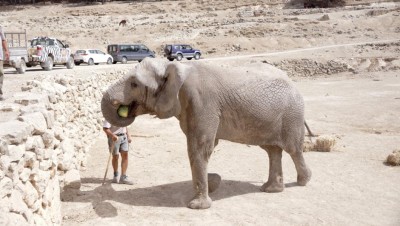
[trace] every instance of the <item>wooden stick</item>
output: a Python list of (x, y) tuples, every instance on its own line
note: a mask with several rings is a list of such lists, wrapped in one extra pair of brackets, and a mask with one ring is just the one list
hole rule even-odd
[[(113, 149), (115, 146), (115, 141), (112, 141), (112, 143), (110, 147), (109, 148), (109, 154), (110, 152), (109, 157), (107, 163), (107, 165), (103, 180), (102, 185), (104, 185), (105, 181), (109, 166), (109, 164), (111, 160)], [(118, 142), (119, 137), (117, 140)]]

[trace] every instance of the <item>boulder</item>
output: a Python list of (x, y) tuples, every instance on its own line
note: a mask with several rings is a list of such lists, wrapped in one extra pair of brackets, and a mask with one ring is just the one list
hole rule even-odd
[(33, 126), (28, 123), (20, 121), (14, 120), (10, 121), (6, 122), (0, 123), (0, 137), (2, 137), (6, 140), (12, 144), (19, 144), (26, 140), (28, 136), (32, 134), (34, 129)]
[(36, 112), (32, 113), (28, 113), (18, 117), (18, 120), (25, 122), (33, 126), (34, 129), (33, 132), (34, 135), (40, 135), (44, 133), (47, 128), (47, 124), (46, 120), (44, 116), (41, 112)]

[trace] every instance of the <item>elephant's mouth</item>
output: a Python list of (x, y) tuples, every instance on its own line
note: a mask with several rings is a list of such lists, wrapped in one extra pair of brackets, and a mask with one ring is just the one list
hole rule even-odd
[(117, 109), (117, 113), (119, 117), (124, 118), (135, 118), (136, 116), (136, 111), (139, 105), (138, 104), (136, 101), (132, 101), (129, 105), (120, 105)]

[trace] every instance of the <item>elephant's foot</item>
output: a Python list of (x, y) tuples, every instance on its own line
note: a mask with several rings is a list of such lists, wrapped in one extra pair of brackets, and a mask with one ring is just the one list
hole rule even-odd
[(273, 182), (269, 181), (265, 183), (264, 183), (261, 188), (261, 191), (265, 192), (272, 193), (282, 192), (284, 190), (284, 186), (283, 182)]
[(211, 198), (207, 196), (208, 197), (197, 197), (190, 201), (188, 205), (189, 208), (194, 209), (206, 209), (211, 207), (212, 202)]
[(209, 193), (211, 193), (215, 191), (219, 186), (221, 181), (221, 177), (217, 174), (212, 173), (208, 174), (208, 189)]
[(308, 167), (305, 171), (304, 175), (298, 175), (297, 178), (297, 184), (301, 186), (305, 186), (310, 180), (312, 175), (311, 170), (308, 169)]

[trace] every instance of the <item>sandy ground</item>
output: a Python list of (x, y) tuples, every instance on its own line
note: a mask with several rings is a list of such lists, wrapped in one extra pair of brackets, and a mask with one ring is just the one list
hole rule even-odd
[[(90, 152), (87, 168), (81, 171), (82, 185), (80, 191), (67, 191), (62, 193), (63, 204), (62, 211), (64, 225), (250, 225), (400, 225), (400, 168), (386, 166), (384, 162), (387, 155), (399, 147), (400, 141), (400, 73), (397, 65), (400, 54), (400, 12), (398, 4), (392, 3), (334, 9), (298, 9), (270, 7), (261, 1), (177, 1), (118, 3), (95, 6), (66, 5), (7, 8), (0, 12), (5, 30), (19, 30), (28, 28), (29, 35), (51, 35), (68, 41), (74, 49), (96, 47), (104, 50), (107, 43), (122, 42), (141, 42), (156, 50), (160, 58), (163, 43), (185, 42), (202, 49), (204, 61), (217, 61), (223, 64), (249, 67), (256, 62), (276, 63), (288, 69), (296, 85), (304, 96), (306, 107), (306, 119), (315, 134), (336, 136), (337, 142), (336, 150), (330, 153), (306, 152), (305, 158), (314, 175), (306, 187), (296, 186), (295, 167), (286, 152), (283, 157), (285, 189), (282, 193), (263, 193), (258, 190), (268, 177), (268, 157), (261, 148), (222, 141), (216, 148), (209, 163), (209, 171), (220, 174), (223, 179), (219, 189), (210, 195), (213, 200), (212, 208), (205, 210), (192, 210), (185, 207), (193, 194), (191, 176), (184, 134), (180, 131), (177, 119), (161, 120), (142, 115), (129, 127), (133, 136), (128, 174), (135, 182), (134, 186), (110, 184), (111, 170), (105, 185), (101, 185), (107, 162), (108, 155), (105, 135), (101, 131)], [(23, 83), (37, 75), (51, 76), (66, 73), (83, 74), (88, 72), (133, 67), (136, 63), (124, 65), (79, 66), (71, 70), (57, 68), (49, 73), (36, 68), (29, 69), (25, 75), (16, 75), (12, 69), (7, 69), (4, 88), (6, 100), (12, 102), (12, 95)], [(339, 73), (305, 76), (311, 66), (292, 65), (309, 59), (311, 64), (322, 61), (339, 60), (355, 68)], [(128, 19), (128, 27), (118, 27), (117, 23), (122, 19)], [(13, 117), (2, 114), (1, 121)], [(380, 44), (364, 43), (391, 40)], [(327, 14), (330, 20), (320, 20)], [(253, 14), (261, 10), (261, 16)], [(252, 57), (241, 57), (244, 55), (256, 55)]]

